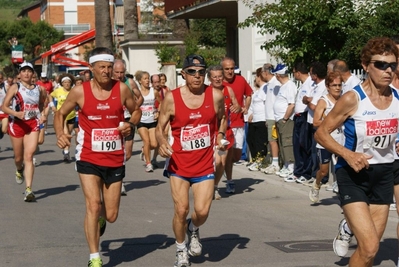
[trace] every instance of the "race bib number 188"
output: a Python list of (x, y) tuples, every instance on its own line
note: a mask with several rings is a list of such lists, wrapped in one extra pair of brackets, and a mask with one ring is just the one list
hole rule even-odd
[(191, 128), (182, 128), (181, 133), (181, 143), (183, 151), (199, 150), (210, 146), (211, 142), (210, 141), (210, 134), (209, 125), (199, 125), (199, 126)]
[(119, 130), (116, 129), (118, 128), (109, 128), (107, 129), (93, 129), (92, 132), (92, 151), (101, 152), (111, 152), (115, 151), (123, 149), (122, 148), (122, 139)]

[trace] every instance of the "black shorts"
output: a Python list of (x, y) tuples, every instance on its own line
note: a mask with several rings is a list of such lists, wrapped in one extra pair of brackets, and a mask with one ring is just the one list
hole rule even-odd
[[(136, 131), (135, 127), (131, 127), (131, 134), (125, 137), (125, 141), (129, 141), (134, 139), (135, 133), (135, 129)], [(129, 122), (130, 120), (130, 116), (129, 118), (125, 118), (125, 122)]]
[(323, 149), (317, 148), (317, 154), (319, 161), (319, 163), (324, 164), (326, 164), (330, 162), (331, 161), (332, 153), (325, 149)]
[(75, 124), (76, 118), (76, 117), (73, 118), (66, 121), (66, 124)]
[(371, 164), (368, 169), (364, 169), (357, 173), (349, 166), (347, 166), (340, 168), (336, 171), (336, 176), (339, 189), (339, 195), (341, 203), (341, 206), (355, 202), (365, 202), (368, 204), (388, 204), (392, 203), (393, 197), (393, 188), (394, 176), (392, 171), (393, 165), (392, 163), (387, 163), (383, 164)]
[(75, 117), (74, 128), (73, 126), (74, 129), (79, 128), (79, 125), (78, 118)]
[(78, 173), (85, 174), (90, 174), (95, 175), (101, 178), (105, 183), (105, 184), (109, 184), (120, 181), (125, 177), (125, 167), (124, 165), (120, 167), (108, 167), (96, 165), (88, 162), (82, 161), (76, 161), (76, 169)]
[(137, 129), (142, 128), (140, 127), (144, 127), (148, 129), (155, 128), (157, 125), (157, 121), (156, 121), (152, 123), (141, 123), (141, 122), (137, 125)]
[(399, 185), (399, 160), (395, 160), (393, 164), (393, 168), (394, 180), (394, 185)]

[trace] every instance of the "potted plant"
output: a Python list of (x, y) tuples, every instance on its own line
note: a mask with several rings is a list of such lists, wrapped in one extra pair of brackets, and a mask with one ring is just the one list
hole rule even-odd
[(178, 63), (180, 59), (179, 52), (179, 48), (173, 45), (168, 45), (167, 43), (163, 42), (159, 42), (155, 49), (156, 56), (158, 57), (159, 61), (162, 65), (172, 64), (176, 65)]

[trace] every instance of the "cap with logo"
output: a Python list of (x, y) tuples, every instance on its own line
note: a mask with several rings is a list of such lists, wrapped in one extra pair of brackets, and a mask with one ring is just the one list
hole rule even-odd
[(20, 71), (24, 68), (29, 68), (34, 71), (33, 65), (31, 63), (24, 61), (26, 62), (24, 62), (21, 64), (19, 69)]
[(41, 78), (47, 78), (47, 76), (46, 72), (41, 72)]
[[(193, 54), (194, 55), (190, 55), (185, 58), (183, 64), (183, 69), (194, 66), (199, 67), (201, 67), (206, 68), (206, 64), (204, 59), (203, 57), (199, 55)], [(198, 62), (196, 63), (193, 62), (196, 60), (198, 60)]]
[(281, 64), (281, 63), (279, 64), (273, 69), (271, 73), (274, 74), (288, 74), (288, 68), (285, 64)]

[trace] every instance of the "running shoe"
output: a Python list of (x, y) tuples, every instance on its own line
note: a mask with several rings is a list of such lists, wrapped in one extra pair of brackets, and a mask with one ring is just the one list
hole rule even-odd
[(302, 176), (300, 176), (300, 177), (296, 179), (296, 182), (300, 184), (302, 184), (308, 180), (304, 177)]
[(153, 165), (150, 163), (148, 163), (145, 168), (145, 171), (148, 172), (153, 172)]
[(16, 170), (15, 178), (17, 183), (20, 184), (22, 184), (24, 181), (24, 175), (23, 173), (24, 169), (22, 167), (22, 170)]
[(127, 195), (125, 187), (125, 183), (123, 182), (122, 181), (121, 190), (121, 194), (122, 196), (126, 196)]
[(390, 204), (389, 210), (392, 211), (396, 211), (397, 210), (396, 205), (396, 203), (391, 203), (393, 204)]
[(187, 226), (188, 246), (188, 253), (189, 255), (194, 257), (196, 256), (200, 256), (202, 252), (202, 245), (200, 242), (199, 229), (192, 231), (189, 230), (189, 226), (191, 222), (191, 219), (187, 219)]
[(333, 249), (335, 254), (340, 257), (344, 257), (348, 252), (349, 246), (349, 244), (351, 241), (353, 234), (347, 233), (344, 228), (345, 224), (347, 223), (344, 217), (339, 224), (339, 231), (333, 242)]
[(278, 166), (271, 165), (265, 169), (264, 172), (266, 174), (276, 174), (277, 176), (277, 172), (281, 171), (280, 170), (280, 167)]
[(315, 178), (311, 177), (313, 178), (308, 179), (306, 182), (302, 183), (304, 186), (312, 186), (313, 182), (314, 182)]
[(174, 267), (186, 267), (190, 266), (189, 257), (187, 251), (188, 250), (180, 250), (176, 252), (176, 260), (174, 264)]
[(107, 224), (105, 218), (104, 219), (101, 215), (98, 220), (100, 227), (100, 236), (102, 236), (104, 234), (106, 227)]
[(89, 259), (88, 266), (89, 267), (102, 267), (102, 259), (100, 258), (95, 258), (90, 260)]
[(68, 151), (66, 154), (63, 150), (63, 158), (64, 156), (63, 161), (66, 163), (70, 163), (71, 161), (70, 155)]
[(288, 177), (284, 178), (284, 181), (287, 182), (291, 183), (296, 182), (298, 178), (294, 175), (289, 175)]
[(320, 186), (316, 184), (316, 180), (314, 180), (311, 188), (309, 192), (309, 199), (314, 203), (320, 202), (319, 201), (319, 196)]
[(228, 194), (234, 194), (235, 192), (235, 183), (233, 182), (227, 182), (226, 184), (226, 188), (225, 192)]
[(286, 168), (284, 168), (279, 172), (279, 176), (282, 178), (286, 178), (293, 174), (293, 171), (290, 170)]
[(217, 188), (215, 188), (214, 195), (213, 199), (216, 200), (220, 200), (221, 199), (221, 195), (219, 193)]
[(248, 169), (250, 171), (259, 171), (259, 164), (256, 162), (255, 162), (249, 166)]
[(237, 166), (245, 164), (244, 163), (244, 162), (240, 160), (238, 161), (233, 163), (233, 165)]
[(27, 187), (24, 194), (25, 195), (24, 200), (26, 202), (31, 202), (35, 200), (35, 196), (32, 191), (30, 187)]

